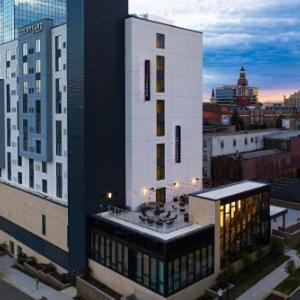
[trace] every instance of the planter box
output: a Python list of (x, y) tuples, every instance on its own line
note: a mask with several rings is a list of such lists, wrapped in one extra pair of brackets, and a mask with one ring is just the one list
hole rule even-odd
[(64, 284), (54, 277), (50, 275), (54, 273), (46, 274), (41, 270), (38, 270), (26, 262), (25, 261), (23, 266), (24, 270), (30, 274), (35, 278), (37, 278), (44, 282), (48, 283), (49, 285), (58, 290), (61, 290), (66, 288), (70, 286), (72, 284), (68, 283)]
[(113, 300), (117, 299), (109, 295), (104, 292), (93, 285), (92, 285), (83, 279), (79, 277), (78, 276), (76, 280), (77, 294), (78, 296), (86, 300)]
[(50, 285), (59, 290), (65, 289), (66, 288), (70, 286), (72, 284), (68, 283), (63, 283), (53, 276), (51, 275), (54, 273), (49, 273), (51, 274), (44, 274), (46, 279), (46, 282), (49, 282)]

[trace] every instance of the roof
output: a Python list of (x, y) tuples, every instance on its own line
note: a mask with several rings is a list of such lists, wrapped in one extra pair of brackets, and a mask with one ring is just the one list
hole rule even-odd
[(199, 193), (194, 193), (193, 196), (210, 200), (214, 200), (215, 201), (245, 193), (253, 191), (259, 189), (264, 188), (270, 186), (267, 184), (251, 181), (243, 181), (241, 182), (232, 184), (219, 187), (205, 192)]
[(270, 208), (270, 215), (271, 219), (273, 219), (277, 217), (281, 216), (288, 213), (288, 209), (286, 208), (275, 206), (271, 205)]
[[(251, 151), (253, 152), (240, 153), (240, 155), (239, 159), (246, 160), (256, 159), (265, 157), (269, 156), (274, 155), (285, 153), (286, 152), (279, 149), (266, 149), (268, 150)], [(231, 155), (231, 157), (235, 157), (235, 155)]]
[(272, 183), (272, 188), (271, 190), (272, 194), (272, 198), (277, 199), (284, 201), (300, 204), (300, 179), (298, 178), (285, 178), (273, 184)]
[(287, 130), (289, 131), (284, 131), (280, 133), (267, 135), (266, 137), (267, 139), (284, 140), (288, 140), (295, 137), (300, 136), (300, 131), (293, 131)]
[(183, 236), (192, 232), (206, 228), (206, 226), (201, 226), (197, 224), (191, 224), (183, 228), (167, 233), (163, 233), (157, 232), (147, 228), (126, 221), (116, 217), (108, 212), (103, 212), (105, 213), (98, 214), (97, 216), (109, 221), (113, 222), (128, 228), (136, 231), (142, 234), (145, 234), (149, 236), (155, 237), (162, 240), (167, 241), (180, 236)]
[(242, 131), (224, 132), (220, 132), (210, 133), (203, 135), (206, 137), (231, 136), (242, 135), (246, 135), (262, 133), (271, 134), (274, 132), (275, 133), (280, 133), (281, 130), (279, 129), (259, 129), (261, 130), (256, 130)]
[(142, 17), (138, 16), (134, 14), (133, 15), (129, 15), (126, 19), (134, 18), (137, 19), (147, 22), (149, 22), (162, 25), (171, 27), (177, 29), (179, 29), (195, 33), (202, 34), (204, 34), (201, 31), (185, 28), (173, 25), (166, 23), (161, 22), (149, 19), (146, 19)]

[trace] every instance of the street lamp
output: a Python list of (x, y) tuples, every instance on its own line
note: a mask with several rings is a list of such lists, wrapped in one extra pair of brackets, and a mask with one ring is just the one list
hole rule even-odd
[(219, 300), (222, 299), (223, 295), (223, 289), (221, 288), (219, 288), (217, 294), (218, 294), (218, 298)]

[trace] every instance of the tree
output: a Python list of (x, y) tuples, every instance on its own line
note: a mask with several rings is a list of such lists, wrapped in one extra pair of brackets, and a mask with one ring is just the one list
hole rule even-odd
[(234, 279), (235, 275), (236, 271), (235, 273), (235, 269), (233, 265), (234, 264), (229, 264), (225, 270), (224, 272), (224, 276), (226, 280), (230, 282)]
[(271, 240), (270, 247), (270, 251), (271, 255), (278, 256), (283, 254), (284, 252), (284, 246), (283, 242), (278, 239), (273, 237)]
[(287, 263), (285, 267), (286, 274), (287, 272), (290, 276), (291, 275), (296, 271), (296, 265), (294, 260), (292, 259), (290, 259)]
[(281, 114), (276, 120), (276, 128), (277, 128), (281, 129), (283, 124), (282, 125), (282, 120), (283, 118)]
[(253, 261), (252, 257), (248, 254), (244, 254), (242, 257), (242, 260), (244, 269), (251, 269), (251, 268), (253, 265)]
[(235, 126), (236, 127), (236, 131), (243, 130), (244, 130), (244, 123), (242, 119), (240, 117), (237, 109), (234, 109), (230, 120), (231, 125)]
[(260, 247), (259, 247), (256, 252), (256, 258), (258, 262), (264, 257), (264, 252), (262, 248)]

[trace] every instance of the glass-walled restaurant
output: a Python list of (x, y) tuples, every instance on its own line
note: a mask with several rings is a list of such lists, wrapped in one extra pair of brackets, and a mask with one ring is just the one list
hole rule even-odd
[(269, 189), (264, 191), (257, 191), (256, 193), (241, 195), (237, 198), (225, 199), (221, 200), (220, 213), (220, 231), (221, 253), (221, 268), (241, 258), (244, 253), (249, 253), (255, 251), (257, 248), (268, 244), (270, 240), (270, 193)]
[(209, 226), (168, 240), (164, 240), (147, 234), (141, 233), (130, 228), (109, 222), (100, 216), (92, 218), (90, 258), (96, 262), (161, 295), (167, 297), (193, 284), (214, 273), (214, 226)]

